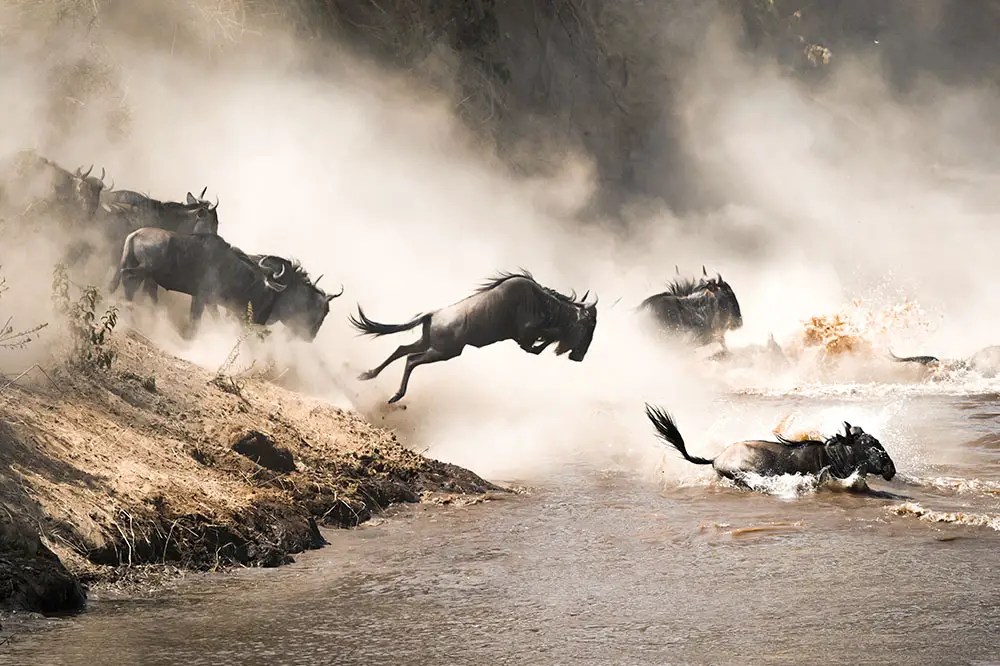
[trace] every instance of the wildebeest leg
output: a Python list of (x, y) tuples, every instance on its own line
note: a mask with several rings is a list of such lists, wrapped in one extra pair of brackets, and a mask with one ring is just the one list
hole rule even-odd
[(425, 352), (427, 349), (427, 340), (423, 338), (417, 342), (407, 345), (401, 345), (381, 364), (375, 368), (360, 374), (358, 380), (365, 381), (377, 377), (380, 372), (393, 362), (405, 356)]
[(416, 342), (409, 345), (401, 345), (381, 364), (375, 368), (360, 374), (357, 378), (361, 381), (366, 381), (374, 378), (391, 363), (407, 355), (425, 352), (430, 348), (430, 319), (423, 322), (421, 330), (421, 338)]
[(206, 305), (204, 298), (198, 295), (192, 295), (190, 311), (190, 319), (188, 331), (185, 337), (191, 338), (197, 330)]
[(447, 353), (431, 348), (426, 351), (413, 354), (407, 357), (406, 365), (404, 370), (402, 380), (399, 389), (395, 395), (388, 400), (388, 404), (393, 404), (402, 398), (405, 394), (410, 376), (414, 368), (421, 365), (446, 360), (456, 357), (461, 354), (461, 348), (457, 352)]
[(123, 275), (122, 284), (126, 300), (130, 302), (134, 301), (135, 293), (141, 285), (144, 278), (130, 273), (125, 270)]
[(154, 304), (158, 303), (158, 285), (153, 279), (147, 278), (144, 282), (144, 287), (146, 292), (149, 296), (151, 300)]

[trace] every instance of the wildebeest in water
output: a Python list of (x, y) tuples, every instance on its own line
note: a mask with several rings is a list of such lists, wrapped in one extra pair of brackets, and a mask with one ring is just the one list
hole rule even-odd
[(731, 444), (712, 460), (688, 454), (683, 437), (670, 415), (660, 408), (646, 404), (646, 413), (661, 439), (675, 447), (687, 461), (701, 465), (711, 465), (719, 475), (737, 482), (743, 482), (745, 476), (750, 473), (762, 476), (775, 476), (787, 474), (810, 474), (821, 478), (827, 474), (838, 479), (845, 479), (856, 473), (861, 475), (878, 474), (890, 481), (896, 473), (893, 461), (877, 439), (860, 428), (845, 422), (845, 434), (835, 434), (824, 442), (815, 440), (791, 441), (777, 436), (778, 441), (748, 440)]
[(739, 303), (732, 288), (719, 274), (710, 280), (703, 265), (703, 278), (698, 281), (679, 278), (669, 284), (667, 290), (647, 298), (639, 305), (639, 310), (648, 314), (665, 330), (672, 333), (690, 333), (701, 346), (717, 341), (726, 350), (725, 335), (727, 331), (740, 329), (743, 324)]
[(941, 369), (956, 371), (972, 371), (986, 378), (993, 378), (1000, 375), (1000, 346), (993, 345), (982, 348), (967, 358), (953, 359), (940, 359), (934, 356), (926, 355), (906, 357), (897, 357), (890, 350), (889, 355), (891, 360), (898, 363), (916, 363), (933, 370)]
[(215, 234), (181, 234), (161, 229), (143, 228), (129, 234), (124, 244), (119, 265), (108, 289), (113, 293), (121, 283), (130, 302), (141, 285), (156, 302), (158, 287), (192, 296), (190, 312), (192, 331), (196, 329), (206, 305), (219, 305), (245, 318), (248, 304), (252, 307), (253, 323), (263, 325), (280, 321), (299, 337), (311, 341), (315, 338), (329, 311), (329, 302), (341, 294), (329, 295), (312, 283), (307, 273), (296, 262), (266, 254), (256, 261)]
[(359, 304), (357, 317), (349, 316), (353, 326), (368, 335), (381, 336), (409, 330), (421, 325), (421, 338), (417, 342), (400, 346), (379, 366), (360, 375), (359, 380), (372, 380), (389, 364), (405, 356), (406, 364), (398, 391), (388, 402), (393, 404), (405, 395), (410, 375), (416, 366), (446, 360), (459, 356), (466, 345), (480, 348), (505, 340), (514, 340), (526, 352), (537, 355), (554, 343), (558, 343), (555, 351), (558, 356), (567, 353), (570, 360), (581, 362), (589, 349), (597, 323), (597, 297), (592, 304), (587, 302), (588, 291), (579, 302), (574, 294), (567, 296), (536, 282), (529, 272), (523, 270), (519, 273), (502, 273), (482, 286), (472, 295), (447, 307), (420, 315), (405, 324), (394, 325), (379, 323), (367, 318)]

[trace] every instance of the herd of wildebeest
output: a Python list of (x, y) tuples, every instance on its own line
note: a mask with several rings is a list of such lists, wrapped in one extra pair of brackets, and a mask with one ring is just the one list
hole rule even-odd
[[(272, 254), (248, 254), (227, 242), (219, 232), (218, 201), (205, 200), (206, 186), (197, 197), (188, 191), (184, 202), (160, 201), (135, 191), (118, 189), (90, 169), (70, 171), (34, 151), (21, 151), (0, 161), (0, 217), (10, 231), (43, 234), (46, 239), (60, 239), (63, 262), (72, 267), (86, 263), (111, 276), (109, 292), (122, 288), (127, 301), (132, 302), (140, 288), (156, 303), (159, 288), (191, 296), (189, 336), (194, 333), (206, 307), (217, 313), (222, 309), (261, 326), (281, 321), (292, 334), (309, 342), (315, 339), (329, 312), (331, 301), (344, 293), (327, 294), (297, 261)], [(528, 271), (499, 274), (463, 300), (418, 316), (403, 324), (386, 324), (370, 319), (360, 306), (349, 322), (362, 333), (377, 337), (420, 328), (419, 340), (401, 345), (380, 364), (359, 376), (360, 381), (372, 379), (394, 361), (406, 357), (401, 382), (389, 404), (404, 397), (411, 374), (417, 366), (456, 358), (468, 344), (478, 348), (511, 339), (524, 351), (536, 355), (555, 343), (555, 353), (581, 363), (589, 350), (597, 324), (597, 300), (563, 294), (536, 281)], [(896, 467), (879, 441), (861, 428), (845, 423), (845, 430), (822, 441), (745, 441), (732, 444), (713, 460), (691, 456), (673, 419), (664, 410), (647, 404), (646, 413), (657, 434), (694, 464), (711, 464), (719, 474), (740, 483), (749, 472), (765, 476), (800, 473), (844, 479), (856, 474), (877, 474), (891, 480)], [(710, 278), (703, 266), (700, 279), (684, 279), (678, 274), (663, 292), (647, 297), (636, 310), (664, 334), (684, 336), (700, 345), (719, 343), (726, 354), (725, 334), (744, 325), (739, 303), (731, 286), (719, 275)], [(932, 364), (940, 362), (934, 357), (893, 358), (898, 361)]]

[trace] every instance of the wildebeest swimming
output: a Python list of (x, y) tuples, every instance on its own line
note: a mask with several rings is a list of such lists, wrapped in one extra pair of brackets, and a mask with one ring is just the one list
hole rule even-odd
[(337, 295), (328, 295), (312, 283), (307, 273), (296, 263), (280, 257), (264, 255), (256, 262), (215, 234), (181, 234), (157, 228), (142, 228), (129, 234), (124, 244), (119, 265), (109, 286), (112, 294), (122, 283), (127, 301), (132, 301), (138, 288), (142, 285), (155, 303), (158, 287), (192, 296), (190, 312), (192, 332), (196, 329), (206, 305), (219, 305), (245, 318), (248, 304), (252, 307), (254, 323), (264, 325), (280, 320), (298, 337), (311, 341), (315, 338), (329, 311), (329, 304)]
[(537, 355), (553, 343), (558, 343), (555, 351), (558, 356), (569, 352), (569, 360), (582, 362), (592, 341), (597, 322), (597, 297), (593, 303), (586, 302), (589, 290), (579, 302), (574, 294), (567, 296), (540, 284), (525, 270), (518, 273), (502, 273), (481, 286), (474, 294), (447, 307), (419, 315), (407, 323), (396, 325), (379, 323), (367, 318), (359, 304), (357, 318), (350, 316), (352, 325), (366, 335), (381, 336), (409, 330), (421, 325), (421, 338), (417, 342), (400, 346), (379, 366), (360, 375), (359, 380), (372, 380), (388, 365), (405, 356), (406, 364), (398, 391), (387, 403), (394, 403), (405, 395), (411, 372), (419, 365), (447, 360), (459, 356), (467, 344), (479, 348), (506, 340), (514, 340), (526, 352)]
[(982, 348), (966, 359), (940, 359), (934, 356), (926, 355), (906, 357), (897, 357), (890, 350), (889, 355), (891, 360), (898, 363), (916, 363), (932, 369), (941, 369), (963, 371), (963, 370), (972, 371), (979, 374), (985, 378), (993, 378), (1000, 375), (1000, 346), (993, 345)]
[(699, 281), (679, 278), (668, 284), (668, 289), (645, 299), (639, 306), (639, 310), (650, 315), (665, 330), (671, 333), (691, 334), (700, 346), (717, 342), (726, 350), (725, 335), (728, 330), (738, 330), (743, 324), (739, 303), (732, 288), (719, 274), (714, 278), (708, 279), (703, 265), (703, 276)]
[(743, 484), (746, 475), (752, 473), (762, 476), (775, 476), (787, 474), (809, 474), (821, 477), (827, 474), (838, 479), (845, 479), (856, 473), (861, 475), (878, 474), (890, 481), (896, 473), (893, 461), (877, 439), (860, 428), (845, 422), (845, 434), (835, 434), (824, 442), (815, 440), (793, 441), (777, 436), (778, 441), (751, 440), (732, 443), (712, 460), (689, 455), (683, 437), (670, 415), (660, 408), (646, 404), (646, 413), (661, 440), (675, 447), (686, 460), (695, 464), (711, 465), (719, 475)]
[(102, 167), (100, 178), (92, 176), (93, 164), (84, 172), (81, 167), (72, 172), (32, 150), (17, 152), (5, 161), (0, 174), (0, 204), (18, 214), (25, 213), (38, 204), (44, 204), (64, 223), (75, 224), (94, 217), (99, 205), (101, 192), (105, 187), (103, 180), (106, 174)]

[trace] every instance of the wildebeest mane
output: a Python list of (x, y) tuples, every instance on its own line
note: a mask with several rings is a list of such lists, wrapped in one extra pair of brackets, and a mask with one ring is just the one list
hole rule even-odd
[(678, 278), (667, 283), (667, 288), (664, 294), (679, 297), (690, 296), (699, 290), (704, 287), (705, 281), (688, 278)]
[(495, 276), (490, 278), (476, 289), (476, 293), (481, 293), (493, 289), (509, 279), (518, 278), (528, 279), (538, 286), (541, 290), (550, 295), (563, 302), (574, 305), (579, 305), (576, 296), (575, 290), (571, 292), (571, 295), (566, 295), (539, 283), (528, 270), (521, 268), (516, 272), (499, 271)]
[(779, 434), (775, 433), (776, 439), (778, 442), (787, 447), (794, 449), (816, 444), (821, 445), (826, 444), (822, 441), (809, 439), (801, 440), (791, 440), (786, 438)]

